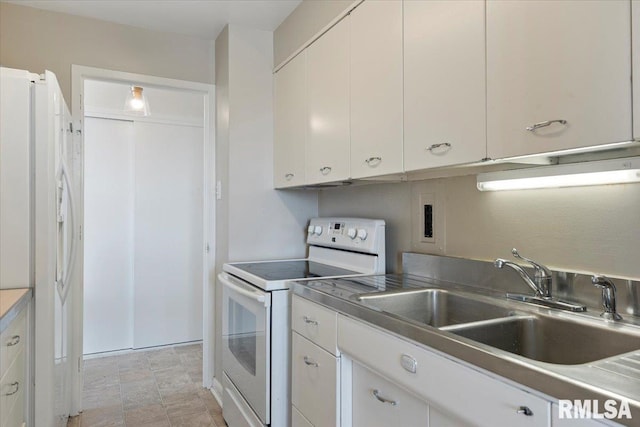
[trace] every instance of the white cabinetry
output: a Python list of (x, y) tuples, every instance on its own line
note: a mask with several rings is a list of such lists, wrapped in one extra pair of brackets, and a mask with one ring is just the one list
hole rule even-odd
[(27, 345), (28, 340), (27, 331), (27, 308), (24, 308), (0, 336), (0, 427), (21, 427), (25, 421), (26, 410), (25, 405), (28, 390), (27, 373), (28, 362)]
[(305, 153), (306, 131), (306, 53), (303, 51), (277, 72), (274, 77), (275, 95), (274, 154), (274, 187), (281, 188), (303, 185), (305, 181)]
[(555, 1), (487, 1), (487, 125), (488, 157), (495, 159), (593, 146), (631, 140), (631, 53), (630, 0), (577, 1), (559, 0)]
[[(550, 403), (522, 389), (517, 388), (462, 364), (358, 321), (338, 315), (338, 346), (343, 355), (343, 359), (353, 359), (355, 363), (365, 365), (394, 384), (412, 393), (434, 410), (432, 420), (430, 415), (430, 426), (472, 425), (481, 427), (506, 426), (535, 426), (544, 427), (549, 425)], [(348, 411), (342, 415), (349, 417)]]
[(292, 419), (294, 425), (322, 427), (338, 426), (340, 422), (339, 412), (340, 402), (339, 384), (340, 366), (340, 356), (337, 350), (337, 339), (336, 335), (337, 321), (337, 313), (294, 295), (292, 299), (292, 391), (291, 395), (292, 407)]
[(349, 17), (346, 17), (307, 48), (307, 127), (306, 178), (309, 183), (319, 183), (344, 180), (349, 178), (350, 153), (349, 116)]
[(394, 384), (383, 378), (364, 366), (353, 362), (352, 369), (352, 426), (357, 427), (386, 426), (429, 426), (429, 408), (426, 403)]
[(486, 156), (485, 107), (485, 3), (480, 1), (404, 1), (404, 166), (407, 171), (481, 161)]
[(351, 29), (350, 80), (351, 98), (350, 110), (351, 118), (350, 127), (351, 143), (351, 178), (360, 178), (398, 173), (403, 171), (402, 155), (403, 137), (402, 106), (402, 2), (394, 0), (364, 1), (350, 15)]

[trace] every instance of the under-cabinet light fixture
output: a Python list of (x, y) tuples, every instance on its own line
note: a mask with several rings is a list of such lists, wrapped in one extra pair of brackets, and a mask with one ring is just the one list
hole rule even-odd
[(498, 191), (583, 186), (640, 182), (640, 157), (628, 157), (618, 159), (594, 161), (539, 167), (526, 168), (514, 170), (477, 174), (477, 188), (481, 191)]
[(143, 88), (139, 86), (131, 86), (129, 94), (127, 96), (124, 107), (124, 111), (129, 114), (132, 114), (142, 116), (150, 116), (150, 110), (147, 98), (143, 95)]

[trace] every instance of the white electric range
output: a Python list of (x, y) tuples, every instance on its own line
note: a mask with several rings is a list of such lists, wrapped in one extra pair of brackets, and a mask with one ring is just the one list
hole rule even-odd
[(230, 427), (243, 426), (265, 426), (284, 427), (290, 425), (290, 365), (290, 298), (287, 283), (294, 281), (376, 274), (385, 273), (385, 221), (351, 218), (315, 218), (310, 221), (307, 232), (308, 258), (304, 259), (227, 263), (218, 277), (219, 282), (223, 287), (223, 410), (223, 416)]

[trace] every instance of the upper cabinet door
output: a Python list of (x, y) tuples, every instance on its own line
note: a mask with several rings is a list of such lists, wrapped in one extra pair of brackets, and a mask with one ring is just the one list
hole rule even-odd
[(569, 0), (543, 1), (502, 1), (488, 0), (487, 5), (487, 121), (488, 156), (494, 159), (556, 151), (630, 140), (632, 136), (631, 115), (631, 57), (630, 0), (578, 1)]
[(633, 136), (635, 140), (640, 140), (640, 0), (632, 0), (632, 44), (633, 92), (633, 110), (634, 114), (633, 119)]
[(274, 187), (279, 188), (297, 186), (305, 184), (305, 158), (306, 122), (306, 52), (303, 51), (277, 72), (274, 77), (275, 91), (274, 157)]
[(306, 153), (307, 181), (311, 184), (349, 179), (350, 148), (349, 119), (349, 17), (346, 17), (307, 48), (307, 148)]
[(485, 5), (483, 1), (404, 1), (404, 8), (404, 164), (407, 171), (479, 161), (486, 157), (485, 107)]
[(351, 177), (359, 178), (403, 172), (402, 153), (403, 139), (402, 102), (402, 2), (395, 0), (367, 0), (355, 9), (351, 14)]

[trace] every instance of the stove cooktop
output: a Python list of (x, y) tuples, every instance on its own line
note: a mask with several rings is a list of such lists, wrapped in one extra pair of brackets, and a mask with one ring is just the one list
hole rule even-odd
[(263, 280), (268, 281), (277, 281), (338, 276), (342, 276), (358, 274), (358, 272), (307, 260), (292, 260), (290, 261), (252, 262), (246, 263), (232, 263), (231, 265), (236, 268), (258, 277)]

